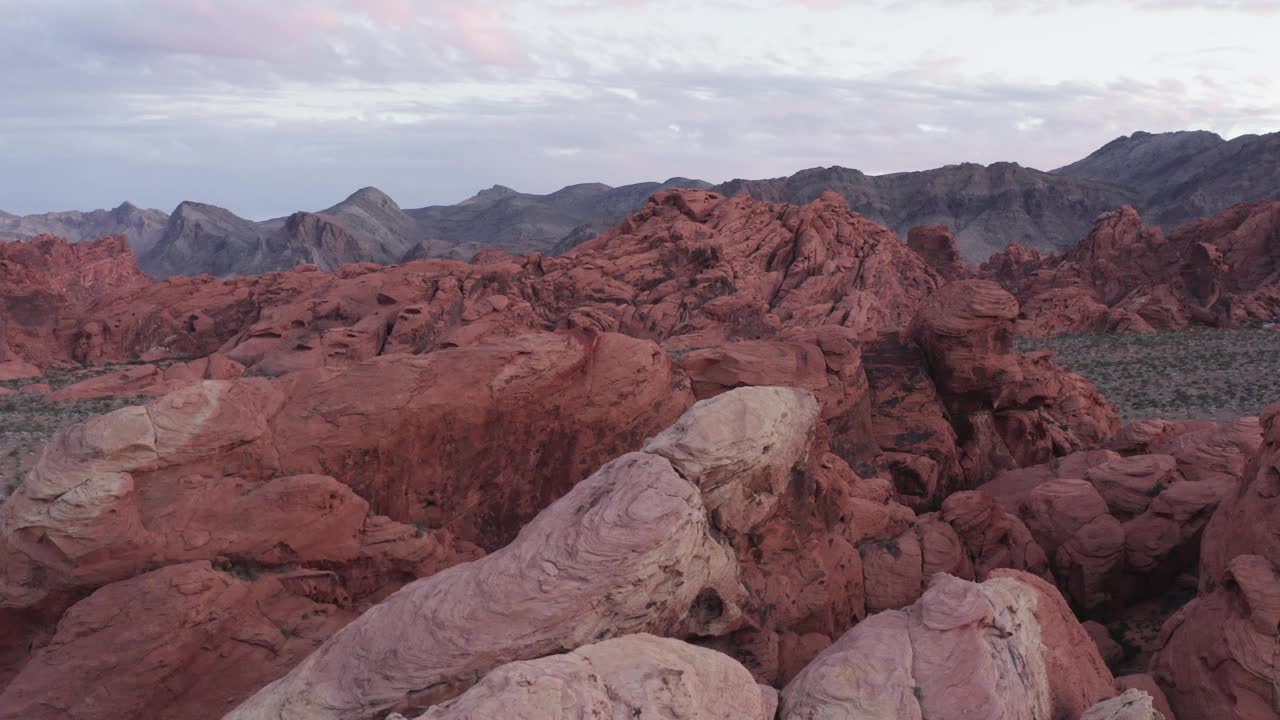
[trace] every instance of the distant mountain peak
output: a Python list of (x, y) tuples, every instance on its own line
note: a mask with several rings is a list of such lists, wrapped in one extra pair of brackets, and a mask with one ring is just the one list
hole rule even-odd
[(399, 210), (399, 205), (387, 194), (374, 186), (366, 186), (354, 192), (335, 208), (339, 208), (344, 205), (372, 206), (382, 208)]

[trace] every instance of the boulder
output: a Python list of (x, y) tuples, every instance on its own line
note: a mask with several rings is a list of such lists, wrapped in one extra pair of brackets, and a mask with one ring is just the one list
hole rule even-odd
[(1276, 649), (1277, 628), (1280, 624), (1280, 574), (1271, 560), (1255, 555), (1240, 555), (1231, 560), (1223, 574), (1213, 578), (1210, 588), (1170, 617), (1160, 632), (1150, 672), (1166, 692), (1170, 705), (1179, 718), (1221, 718), (1225, 720), (1260, 720), (1280, 717), (1275, 704), (1276, 677), (1280, 677)]
[(731, 536), (750, 533), (775, 510), (790, 481), (794, 469), (804, 461), (819, 408), (811, 392), (791, 388), (747, 387), (694, 404), (673, 426), (645, 444), (644, 451), (666, 458), (681, 475), (698, 486), (715, 527)]
[(1105, 500), (1089, 482), (1083, 480), (1055, 479), (1039, 484), (1029, 494), (1020, 511), (1020, 515), (1038, 544), (1051, 556), (1080, 530), (1101, 516), (1108, 515), (1108, 507)]
[(866, 606), (869, 613), (904, 607), (915, 601), (920, 595), (923, 577), (923, 561), (920, 542), (914, 531), (908, 531), (897, 537), (865, 543), (858, 548), (866, 584)]
[(944, 395), (974, 395), (984, 398), (994, 398), (1001, 394), (1005, 386), (1020, 381), (1022, 377), (1013, 351), (1012, 322), (1018, 313), (1018, 304), (1014, 298), (993, 282), (980, 280), (966, 280), (946, 285), (928, 300), (912, 323), (911, 334), (924, 351), (939, 390)]
[(351, 613), (298, 591), (304, 587), (293, 574), (269, 575), (252, 582), (212, 568), (206, 560), (174, 565), (103, 587), (72, 607), (60, 621), (51, 640), (38, 649), (0, 695), (0, 719), (23, 720), (150, 718), (165, 720), (196, 717), (216, 718), (267, 680), (282, 674), (353, 617)]
[(1221, 577), (1233, 558), (1240, 555), (1256, 555), (1264, 557), (1275, 563), (1280, 563), (1280, 539), (1273, 529), (1280, 527), (1280, 402), (1269, 406), (1262, 412), (1263, 443), (1252, 459), (1240, 484), (1227, 494), (1205, 527), (1200, 562), (1201, 588), (1214, 578)]
[(411, 583), (337, 633), (282, 679), (267, 686), (226, 717), (230, 720), (302, 717), (373, 718), (404, 702), (420, 705), (443, 700), (467, 689), (478, 677), (504, 663), (571, 650), (596, 640), (636, 633), (718, 635), (733, 627), (743, 593), (729, 549), (714, 539), (698, 487), (681, 477), (666, 459), (650, 453), (630, 453), (609, 463), (539, 514), (510, 545), (486, 557)]
[(1153, 697), (1144, 691), (1132, 687), (1114, 698), (1100, 702), (1090, 708), (1081, 716), (1081, 720), (1166, 720), (1166, 716), (1155, 708)]
[(588, 712), (601, 718), (640, 717), (659, 712), (669, 717), (714, 720), (773, 720), (778, 698), (773, 688), (757, 685), (746, 668), (720, 653), (681, 642), (640, 634), (584, 646), (570, 653), (504, 665), (488, 673), (477, 685), (458, 698), (425, 712), (417, 720), (479, 720), (483, 718), (510, 717), (513, 710), (524, 720), (546, 720), (582, 716)]
[(942, 519), (953, 527), (969, 552), (976, 580), (985, 580), (996, 568), (1011, 568), (1042, 576), (1049, 576), (1049, 562), (1044, 550), (1034, 539), (1024, 523), (1016, 516), (1004, 511), (991, 495), (982, 491), (967, 491), (954, 494), (943, 503), (940, 515)]
[(1116, 681), (1120, 690), (1125, 691), (1135, 689), (1145, 692), (1152, 698), (1153, 707), (1163, 715), (1166, 720), (1176, 720), (1164, 692), (1149, 674), (1134, 674), (1117, 677)]
[(954, 234), (947, 226), (915, 226), (908, 231), (907, 246), (919, 255), (946, 281), (953, 281), (967, 277), (970, 273), (958, 250)]
[(855, 467), (870, 463), (880, 451), (871, 436), (871, 395), (856, 334), (847, 328), (827, 326), (810, 330), (806, 329), (784, 332), (780, 339), (743, 341), (692, 350), (681, 354), (677, 361), (690, 379), (695, 397), (701, 400), (737, 387), (748, 386), (786, 386), (809, 390), (817, 396), (821, 406), (821, 416), (831, 432), (831, 449)]
[(923, 597), (909, 608), (882, 612), (855, 626), (809, 665), (782, 691), (782, 720), (823, 717), (912, 717), (927, 720), (973, 717), (992, 718), (1077, 717), (1097, 701), (1115, 694), (1114, 682), (1091, 641), (1050, 585), (1015, 571), (977, 584), (946, 575), (935, 575)]
[(1171, 455), (1176, 459), (1178, 470), (1187, 480), (1198, 481), (1214, 480), (1238, 482), (1245, 472), (1246, 467), (1262, 445), (1262, 427), (1257, 417), (1247, 417), (1220, 423), (1207, 423), (1185, 426), (1178, 432), (1168, 434), (1152, 445), (1150, 452)]
[(1110, 461), (1089, 469), (1084, 476), (1106, 501), (1111, 513), (1121, 517), (1132, 517), (1143, 513), (1150, 505), (1153, 499), (1175, 482), (1183, 479), (1177, 471), (1177, 460), (1171, 455), (1136, 455)]
[(1101, 514), (1082, 526), (1058, 548), (1054, 557), (1054, 574), (1060, 586), (1076, 607), (1090, 611), (1114, 605), (1125, 597), (1126, 532), (1120, 521), (1111, 515)]

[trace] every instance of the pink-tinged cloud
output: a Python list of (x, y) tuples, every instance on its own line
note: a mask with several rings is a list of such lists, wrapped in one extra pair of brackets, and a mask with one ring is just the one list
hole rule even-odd
[(354, 5), (371, 19), (378, 24), (404, 27), (412, 24), (416, 17), (412, 2), (408, 0), (355, 0)]
[(502, 66), (518, 66), (528, 64), (528, 55), (523, 43), (511, 26), (508, 18), (495, 7), (484, 7), (479, 3), (467, 3), (454, 0), (431, 2), (429, 13), (433, 19), (442, 21), (439, 32), (439, 39), (461, 52), (469, 61), (480, 64)]

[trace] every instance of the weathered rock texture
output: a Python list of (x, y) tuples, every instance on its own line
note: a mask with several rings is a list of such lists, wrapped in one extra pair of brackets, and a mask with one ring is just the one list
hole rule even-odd
[(19, 674), (0, 694), (0, 719), (19, 720), (74, 717), (82, 720), (130, 718), (169, 720), (192, 717), (217, 717), (266, 681), (284, 673), (353, 616), (325, 599), (316, 591), (332, 584), (324, 573), (285, 572), (250, 582), (213, 569), (207, 561), (171, 566), (103, 587), (76, 605), (61, 619), (51, 640), (38, 649)]
[(600, 469), (529, 523), (511, 545), (478, 561), (461, 565), (408, 585), (343, 629), (281, 680), (265, 687), (228, 718), (369, 718), (405, 702), (439, 701), (466, 689), (480, 675), (503, 663), (570, 650), (596, 640), (638, 632), (712, 635), (724, 632), (736, 619), (741, 590), (731, 552), (713, 538), (699, 490), (656, 454), (627, 454)]
[(1142, 449), (1161, 451), (1122, 457), (1111, 451), (1078, 452), (1045, 464), (1002, 472), (980, 489), (997, 498), (1004, 509), (1022, 519), (1052, 562), (1053, 575), (1066, 596), (1083, 612), (1107, 612), (1168, 591), (1180, 575), (1196, 572), (1204, 532), (1220, 503), (1233, 494), (1245, 473), (1243, 461), (1255, 453), (1261, 439), (1256, 420), (1246, 419), (1221, 423), (1171, 424), (1139, 444)]
[[(617, 335), (537, 334), (417, 356), (385, 356), (340, 372), (319, 369), (274, 380), (198, 381), (144, 407), (127, 408), (62, 431), (47, 447), (26, 480), (0, 510), (0, 625), (16, 629), (5, 637), (0, 674), (21, 668), (43, 627), (87, 593), (160, 566), (202, 560), (251, 572), (301, 568), (317, 573), (318, 597), (345, 610), (359, 610), (409, 581), (480, 555), (474, 543), (500, 548), (529, 519), (602, 462), (641, 445), (680, 414), (693, 401), (657, 345)], [(194, 711), (184, 699), (173, 704)]]
[(67, 358), (66, 348), (58, 346), (58, 334), (69, 324), (73, 325), (86, 316), (93, 303), (112, 294), (147, 286), (153, 282), (138, 269), (136, 258), (122, 235), (73, 244), (52, 236), (43, 235), (28, 242), (0, 242), (0, 361), (24, 360), (45, 367)]
[(949, 487), (972, 487), (1000, 470), (1043, 462), (1060, 455), (1105, 443), (1120, 429), (1116, 412), (1090, 383), (1051, 364), (1045, 354), (1019, 355), (1013, 349), (1013, 323), (1019, 309), (1016, 301), (996, 284), (980, 280), (966, 280), (948, 284), (926, 302), (909, 329), (922, 351), (941, 402), (955, 429), (956, 458), (950, 464), (963, 480)]
[(1087, 710), (1080, 720), (1167, 720), (1165, 715), (1160, 712), (1155, 708), (1152, 696), (1138, 689), (1129, 689), (1117, 697), (1100, 702)]
[(1212, 586), (1172, 616), (1161, 631), (1151, 671), (1168, 695), (1169, 702), (1179, 718), (1222, 718), (1226, 720), (1270, 720), (1280, 716), (1276, 701), (1277, 680), (1280, 676), (1277, 629), (1280, 625), (1280, 575), (1273, 561), (1256, 555), (1240, 555), (1232, 559), (1222, 574), (1214, 578)]
[(1227, 493), (1220, 509), (1213, 516), (1205, 530), (1200, 571), (1202, 587), (1212, 579), (1220, 577), (1233, 558), (1242, 555), (1256, 555), (1264, 557), (1274, 563), (1280, 563), (1280, 539), (1275, 531), (1280, 525), (1280, 403), (1265, 408), (1262, 416), (1263, 442), (1245, 471), (1241, 482)]
[(181, 277), (139, 287), (130, 285), (41, 335), (43, 345), (19, 352), (26, 359), (98, 362), (206, 356), (219, 349), (255, 374), (276, 374), (305, 367), (346, 365), (384, 352), (417, 352), (536, 329), (574, 328), (618, 332), (657, 340), (694, 335), (684, 349), (732, 339), (773, 338), (781, 329), (841, 325), (863, 335), (903, 326), (939, 281), (938, 275), (890, 232), (850, 211), (839, 197), (829, 196), (803, 206), (782, 206), (699, 191), (665, 191), (620, 226), (562, 258), (495, 256), (477, 264), (422, 260), (387, 269), (370, 264), (342, 266), (335, 274), (315, 272), (315, 265), (289, 272), (221, 281), (206, 277)]
[(457, 699), (428, 711), (417, 720), (483, 720), (499, 717), (517, 717), (529, 720), (596, 717), (607, 718), (643, 717), (656, 711), (673, 720), (773, 720), (777, 702), (776, 690), (757, 685), (749, 672), (726, 655), (677, 641), (645, 635), (632, 635), (585, 646), (571, 653), (504, 665), (488, 673), (481, 682)]
[(941, 720), (949, 718), (1078, 718), (1090, 705), (1115, 694), (1114, 682), (1088, 636), (1051, 586), (1024, 574), (1007, 571), (979, 585), (947, 575), (936, 575), (920, 601), (904, 610), (882, 612), (861, 623), (824, 652), (782, 691), (782, 720), (835, 717), (884, 717)]
[[(647, 445), (645, 452), (629, 454), (604, 466), (525, 526), (512, 544), (482, 559), (410, 584), (339, 633), (285, 678), (258, 693), (231, 717), (367, 717), (403, 702), (420, 702), (454, 695), (496, 664), (574, 649), (594, 639), (637, 632), (710, 636), (723, 635), (737, 626), (746, 597), (730, 545), (710, 534), (732, 538), (755, 531), (774, 510), (794, 468), (805, 459), (818, 406), (811, 393), (779, 388), (743, 388), (697, 404), (677, 424)], [(393, 652), (406, 645), (423, 648), (411, 656)], [(355, 657), (364, 658), (357, 670), (350, 666)]]
[(1167, 235), (1157, 227), (1145, 227), (1137, 211), (1128, 206), (1101, 216), (1091, 233), (1080, 244), (1060, 256), (1029, 255), (1020, 246), (994, 256), (982, 267), (982, 274), (1002, 284), (1023, 302), (1018, 322), (1019, 335), (1038, 336), (1107, 331), (1142, 332), (1177, 329), (1195, 323), (1222, 326), (1250, 319), (1271, 320), (1280, 310), (1280, 201), (1267, 201), (1233, 207), (1218, 215), (1185, 224)]

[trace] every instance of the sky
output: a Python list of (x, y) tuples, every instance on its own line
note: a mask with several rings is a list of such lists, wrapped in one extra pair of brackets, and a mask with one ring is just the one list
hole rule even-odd
[(186, 198), (216, 204), (255, 220), (330, 206), (362, 186), (376, 185), (406, 207), (458, 202), (495, 183), (541, 194), (578, 181), (621, 184), (679, 176), (720, 180), (785, 176), (806, 167), (841, 165), (876, 174), (971, 162), (1011, 161), (1046, 170), (1077, 160), (1114, 138), (1135, 131), (1210, 130), (1227, 137), (1280, 130), (1280, 0), (501, 0), (0, 0), (0, 160), (0, 210), (19, 214), (116, 206), (123, 200), (168, 211)]

